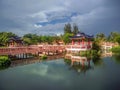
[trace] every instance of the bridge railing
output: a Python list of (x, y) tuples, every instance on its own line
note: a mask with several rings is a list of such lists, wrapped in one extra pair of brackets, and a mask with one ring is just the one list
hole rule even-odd
[(28, 46), (24, 47), (12, 47), (0, 48), (0, 55), (10, 55), (19, 54), (26, 53), (30, 53), (34, 54), (39, 52), (43, 52), (46, 51), (44, 52), (48, 51), (52, 51), (61, 50), (65, 50), (65, 47), (64, 46), (50, 45), (45, 45), (41, 46), (30, 46), (26, 47)]

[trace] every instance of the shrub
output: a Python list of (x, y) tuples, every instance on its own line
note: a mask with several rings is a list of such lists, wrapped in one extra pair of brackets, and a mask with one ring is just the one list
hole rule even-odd
[(71, 59), (64, 59), (64, 63), (65, 61), (69, 66), (71, 63)]
[(41, 56), (42, 61), (43, 60), (46, 60), (47, 59), (47, 55), (45, 55)]
[(0, 67), (9, 66), (11, 62), (9, 58), (6, 56), (0, 56)]
[(120, 46), (116, 46), (118, 47), (114, 47), (110, 50), (114, 53), (119, 54), (120, 52)]

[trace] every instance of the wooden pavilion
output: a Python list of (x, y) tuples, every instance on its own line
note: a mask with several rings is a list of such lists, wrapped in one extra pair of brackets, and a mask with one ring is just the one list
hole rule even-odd
[(7, 44), (9, 47), (19, 47), (24, 45), (22, 44), (24, 44), (22, 39), (21, 38), (17, 36), (12, 36), (14, 37), (10, 37)]
[(71, 41), (71, 42), (68, 48), (67, 49), (67, 50), (76, 51), (81, 51), (88, 50), (92, 48), (92, 41), (94, 37), (92, 36), (94, 35), (88, 35), (82, 32), (80, 32), (75, 35), (70, 37)]

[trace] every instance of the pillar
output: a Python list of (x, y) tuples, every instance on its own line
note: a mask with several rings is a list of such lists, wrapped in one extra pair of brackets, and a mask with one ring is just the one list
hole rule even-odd
[(72, 38), (72, 45), (74, 45), (74, 40)]
[(82, 62), (82, 66), (84, 69), (85, 62), (83, 58)]
[(78, 41), (78, 45), (80, 45), (80, 38)]
[(88, 38), (87, 43), (87, 47), (89, 50), (90, 46), (90, 40)]
[(84, 46), (84, 38), (82, 38), (82, 46)]
[(89, 38), (88, 43), (88, 47), (91, 48), (91, 42)]

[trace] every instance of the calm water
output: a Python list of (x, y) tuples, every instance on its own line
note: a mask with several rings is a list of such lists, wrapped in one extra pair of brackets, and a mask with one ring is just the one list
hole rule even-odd
[(91, 60), (90, 62), (90, 66), (86, 68), (79, 66), (79, 64), (74, 64), (77, 66), (72, 66), (63, 59), (59, 59), (46, 61), (41, 62), (37, 61), (36, 63), (24, 65), (17, 66), (11, 67), (7, 69), (3, 70), (0, 71), (0, 90), (120, 90), (120, 67), (119, 60), (114, 60), (116, 59), (109, 57), (107, 57), (97, 62)]

